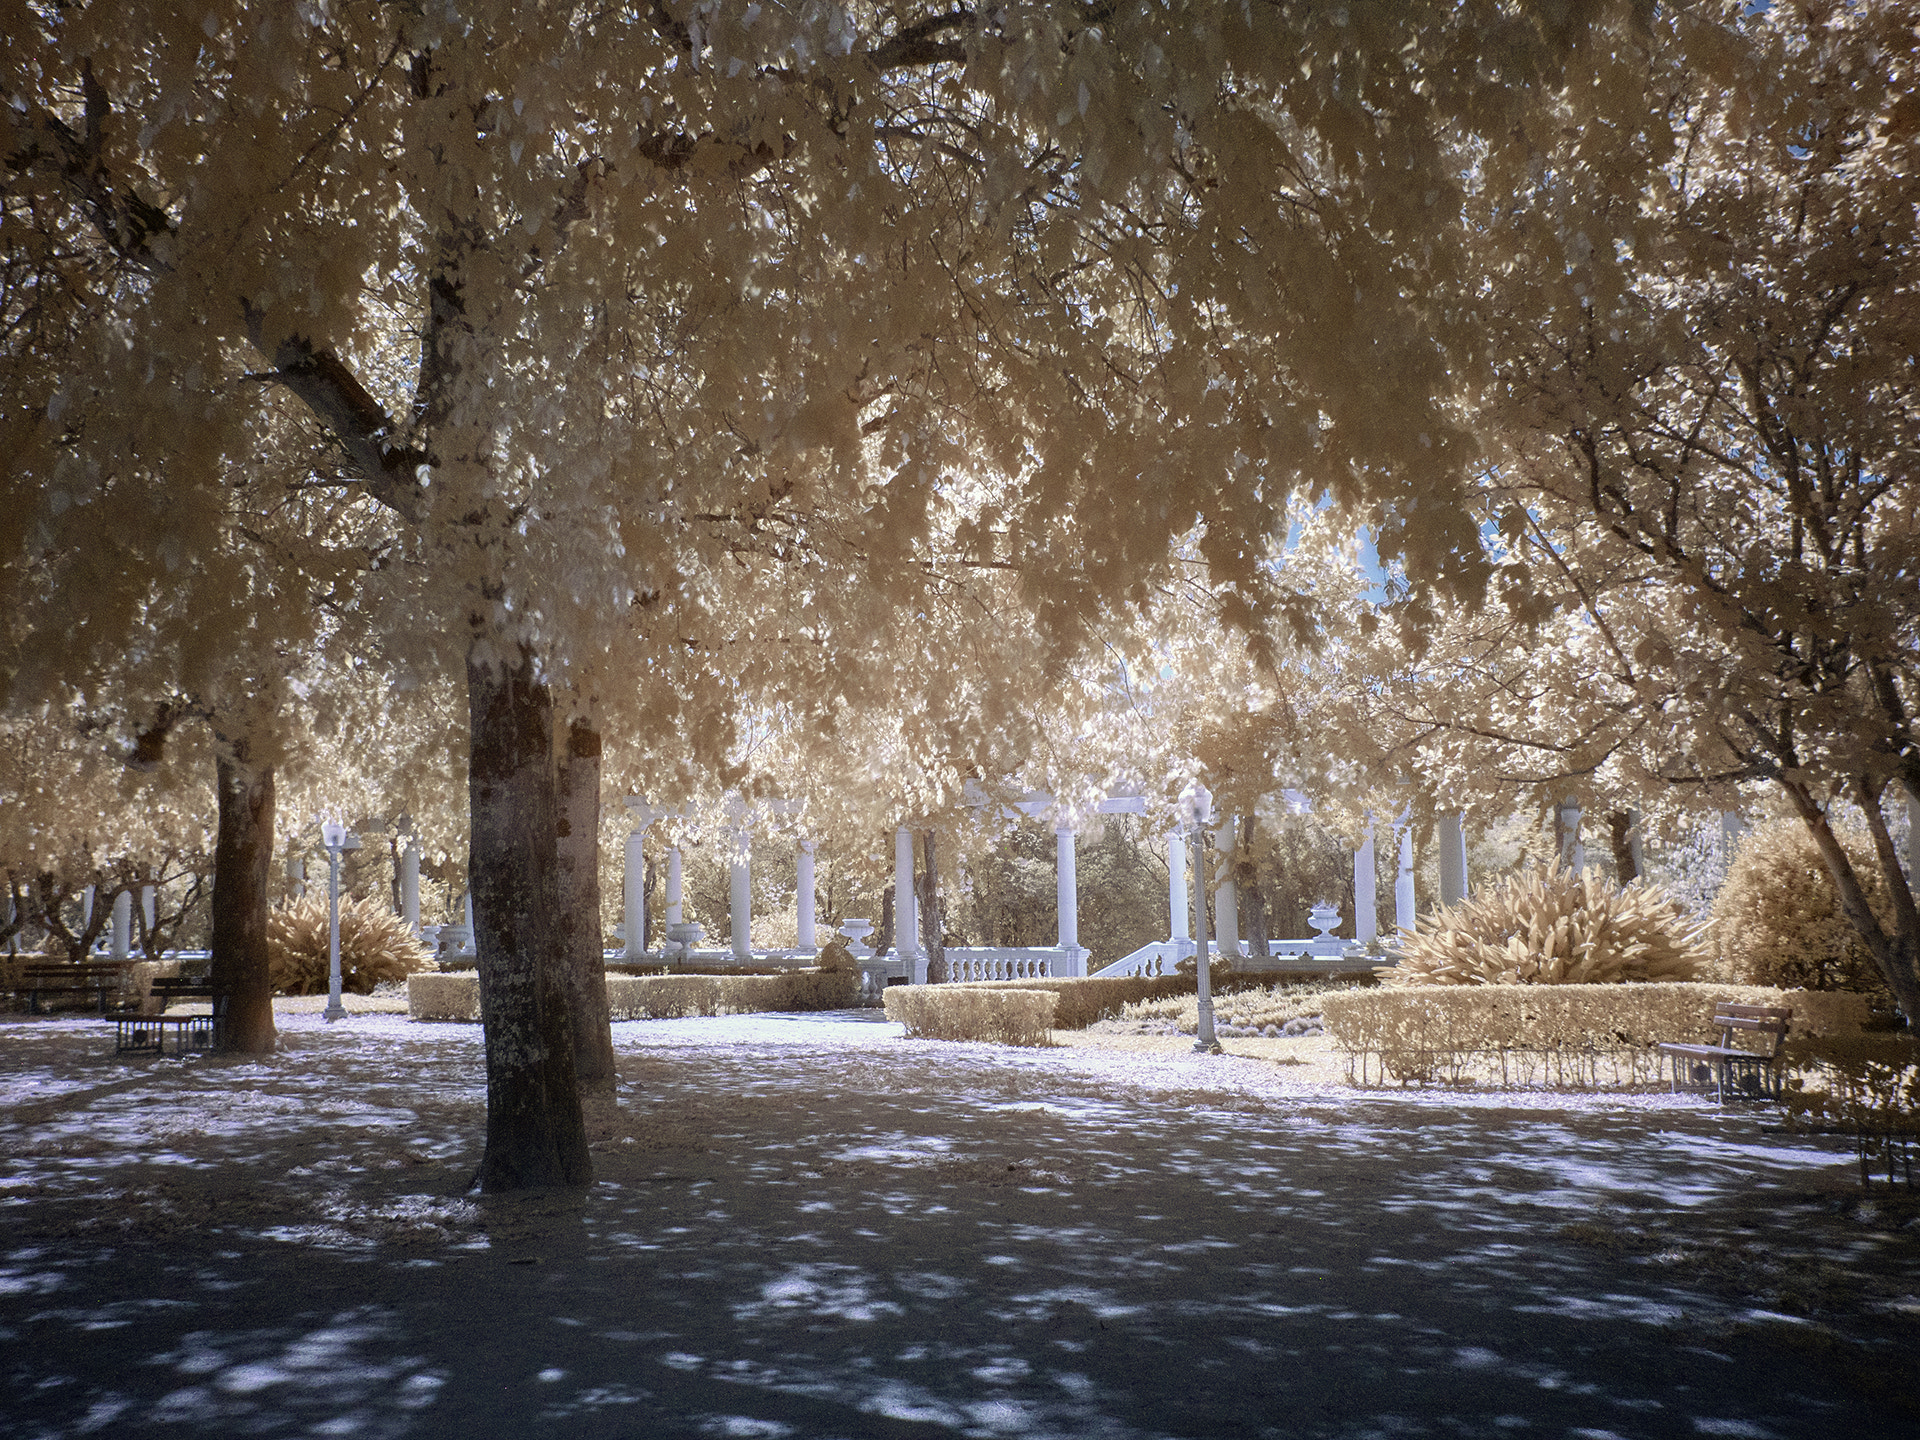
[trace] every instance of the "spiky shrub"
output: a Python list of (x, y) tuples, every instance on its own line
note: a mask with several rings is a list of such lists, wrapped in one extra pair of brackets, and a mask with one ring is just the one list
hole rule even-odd
[[(1742, 983), (1867, 994), (1878, 1008), (1894, 1009), (1892, 996), (1863, 941), (1842, 910), (1831, 875), (1806, 827), (1795, 820), (1764, 824), (1746, 835), (1714, 904), (1714, 936), (1718, 958), (1728, 977)], [(1870, 861), (1864, 835), (1842, 832), (1840, 838), (1852, 855), (1855, 869), (1876, 911), (1884, 905), (1884, 889), (1877, 866)]]
[[(398, 981), (431, 965), (432, 955), (407, 929), (403, 920), (374, 904), (343, 897), (340, 903), (340, 948), (343, 991), (368, 995), (382, 981)], [(329, 987), (330, 910), (325, 897), (311, 895), (274, 910), (268, 920), (269, 969), (275, 992), (292, 995), (325, 993)]]
[(1576, 875), (1557, 863), (1509, 878), (1457, 906), (1440, 908), (1403, 946), (1395, 982), (1416, 985), (1553, 984), (1677, 981), (1691, 980), (1707, 958), (1700, 931), (1676, 904), (1656, 889), (1636, 883), (1620, 891), (1593, 869)]

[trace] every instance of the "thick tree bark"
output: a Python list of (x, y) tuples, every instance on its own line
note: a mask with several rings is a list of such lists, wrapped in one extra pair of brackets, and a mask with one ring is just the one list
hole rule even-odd
[(565, 937), (565, 961), (561, 968), (572, 1040), (576, 1084), (582, 1096), (611, 1094), (616, 1084), (602, 938), (598, 856), (601, 737), (592, 721), (578, 717), (569, 724), (557, 778), (558, 807), (557, 850), (561, 926)]
[(262, 1054), (272, 1052), (277, 1044), (267, 943), (267, 927), (275, 806), (274, 768), (247, 763), (248, 745), (244, 740), (222, 747), (217, 763), (217, 814), (210, 944), (217, 1048), (231, 1053)]
[(563, 971), (566, 937), (560, 923), (552, 701), (524, 648), (490, 647), (492, 663), (477, 642), (467, 661), (470, 721), (470, 887), (473, 899), (488, 1087), (487, 1141), (479, 1181), (486, 1192), (590, 1184), (591, 1167), (575, 1074)]

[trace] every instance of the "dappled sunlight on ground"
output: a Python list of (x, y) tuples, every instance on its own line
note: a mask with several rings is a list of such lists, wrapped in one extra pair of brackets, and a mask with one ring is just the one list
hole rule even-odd
[(1884, 1194), (1862, 1205), (1842, 1144), (1779, 1132), (1773, 1110), (1717, 1110), (1690, 1096), (1360, 1092), (1276, 1059), (1080, 1046), (1030, 1052), (906, 1040), (869, 1014), (620, 1023), (618, 1105), (592, 1120), (597, 1181), (586, 1194), (470, 1195), (484, 1122), (478, 1029), (366, 1014), (336, 1026), (288, 1012), (282, 1053), (265, 1060), (114, 1058), (109, 1027), (78, 1020), (0, 1022), (0, 1436), (113, 1433), (840, 1436), (1906, 1435), (1912, 1432), (1920, 1227)]

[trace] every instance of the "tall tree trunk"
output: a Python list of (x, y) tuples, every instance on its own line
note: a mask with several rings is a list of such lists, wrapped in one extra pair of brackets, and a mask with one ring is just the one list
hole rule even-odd
[(645, 898), (643, 930), (641, 948), (644, 953), (654, 949), (654, 938), (660, 927), (658, 912), (660, 907), (656, 906), (654, 896), (658, 879), (658, 863), (651, 857), (643, 857), (643, 894)]
[[(77, 964), (85, 961), (106, 929), (117, 889), (109, 891), (97, 882), (82, 889), (77, 903), (74, 890), (50, 873), (43, 873), (34, 891), (35, 909), (40, 926), (50, 941), (60, 945), (68, 962)], [(80, 904), (82, 921), (78, 929), (71, 928), (66, 921), (67, 906)], [(89, 889), (92, 899), (86, 899)]]
[(488, 644), (485, 636), (470, 649), (467, 661), (470, 721), (470, 890), (473, 898), (488, 1085), (487, 1142), (479, 1180), (486, 1192), (590, 1184), (591, 1166), (575, 1077), (563, 971), (566, 939), (560, 920), (556, 827), (556, 773), (551, 695), (537, 678), (527, 649)]
[(892, 944), (894, 928), (895, 895), (894, 885), (890, 881), (883, 890), (880, 916), (877, 929), (870, 939), (875, 956), (884, 955)]
[(267, 925), (275, 807), (274, 767), (249, 764), (247, 740), (221, 745), (217, 765), (217, 813), (210, 946), (216, 1045), (223, 1051), (250, 1054), (271, 1053), (276, 1045), (267, 939)]
[(557, 848), (561, 926), (566, 939), (562, 979), (566, 990), (576, 1084), (582, 1096), (611, 1094), (616, 1084), (602, 938), (598, 856), (601, 738), (593, 720), (578, 716), (570, 722), (557, 780), (558, 796)]
[(944, 983), (947, 977), (943, 940), (944, 932), (937, 873), (935, 832), (928, 830), (923, 835), (924, 868), (916, 879), (916, 898), (920, 921), (922, 947), (928, 959), (928, 978), (931, 983)]
[(1632, 836), (1635, 821), (1631, 811), (1614, 810), (1608, 813), (1609, 838), (1616, 871), (1616, 883), (1623, 888), (1640, 878), (1633, 851)]
[(1254, 859), (1255, 816), (1250, 813), (1242, 817), (1240, 824), (1240, 856), (1236, 867), (1244, 952), (1264, 960), (1270, 955), (1268, 915), (1265, 897)]

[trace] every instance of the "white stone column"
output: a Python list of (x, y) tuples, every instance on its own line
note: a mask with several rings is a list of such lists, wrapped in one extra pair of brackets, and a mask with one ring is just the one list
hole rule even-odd
[(730, 861), (729, 865), (730, 893), (731, 947), (733, 955), (740, 960), (751, 960), (751, 930), (750, 835), (744, 829), (730, 832)]
[(1630, 825), (1628, 841), (1631, 860), (1634, 868), (1636, 879), (1645, 880), (1646, 876), (1644, 853), (1644, 843), (1641, 812), (1635, 807), (1629, 811)]
[(919, 954), (918, 917), (913, 883), (914, 861), (913, 833), (905, 827), (897, 827), (895, 840), (894, 952), (904, 960)]
[(82, 896), (82, 905), (81, 924), (83, 929), (91, 923), (96, 893), (96, 887), (90, 884), (84, 888)]
[(422, 848), (418, 839), (411, 839), (401, 854), (401, 914), (409, 932), (417, 938), (421, 931), (420, 910), (420, 871)]
[(669, 849), (667, 860), (667, 872), (665, 892), (665, 913), (667, 926), (684, 924), (682, 896), (683, 892), (683, 851), (677, 843)]
[(132, 891), (123, 889), (115, 897), (111, 916), (112, 928), (111, 953), (113, 959), (124, 960), (130, 958), (132, 933)]
[(1723, 873), (1730, 868), (1745, 828), (1740, 812), (1736, 810), (1721, 811), (1720, 861)]
[(1166, 838), (1169, 872), (1170, 942), (1191, 942), (1189, 900), (1186, 873), (1186, 845), (1180, 831), (1176, 830), (1168, 833)]
[(639, 959), (645, 952), (646, 916), (646, 896), (644, 842), (645, 823), (636, 823), (624, 843), (623, 899), (624, 955), (629, 960)]
[[(1220, 954), (1223, 958), (1242, 959), (1237, 901), (1237, 884), (1231, 878), (1222, 882), (1214, 893), (1214, 930)], [(1215, 847), (1230, 864), (1236, 849), (1236, 817), (1229, 815), (1215, 831)]]
[(1569, 796), (1556, 807), (1556, 844), (1561, 863), (1577, 876), (1585, 867), (1585, 855), (1580, 828), (1583, 815), (1583, 810), (1577, 798)]
[(804, 840), (799, 842), (796, 860), (796, 928), (798, 948), (809, 951), (817, 950), (815, 871), (816, 840)]
[(1410, 934), (1415, 930), (1417, 916), (1417, 902), (1415, 882), (1414, 852), (1411, 817), (1403, 813), (1398, 832), (1398, 861), (1395, 885), (1395, 923), (1397, 928)]
[(1378, 937), (1375, 842), (1372, 823), (1369, 819), (1363, 842), (1353, 855), (1355, 942), (1364, 946)]
[(1458, 905), (1468, 895), (1468, 883), (1463, 818), (1462, 812), (1445, 812), (1438, 817), (1440, 900), (1441, 905)]
[(1056, 891), (1058, 944), (1064, 955), (1064, 974), (1071, 976), (1083, 974), (1084, 970), (1078, 939), (1078, 912), (1076, 834), (1071, 827), (1058, 827), (1056, 831)]
[(156, 887), (152, 885), (141, 886), (141, 900), (142, 912), (147, 930), (151, 933), (157, 921), (157, 894)]

